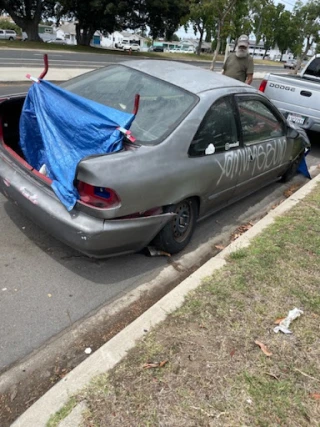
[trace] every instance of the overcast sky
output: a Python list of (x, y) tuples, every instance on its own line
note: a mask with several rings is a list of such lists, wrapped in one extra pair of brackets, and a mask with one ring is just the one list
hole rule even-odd
[[(175, 33), (181, 38), (197, 38), (194, 34), (192, 27), (189, 27), (187, 32), (186, 33), (183, 27), (179, 27), (181, 28)], [(295, 4), (295, 0), (274, 0), (275, 5), (276, 4), (280, 3), (284, 4), (286, 9), (288, 10), (292, 10)], [(304, 4), (307, 0), (302, 0)]]

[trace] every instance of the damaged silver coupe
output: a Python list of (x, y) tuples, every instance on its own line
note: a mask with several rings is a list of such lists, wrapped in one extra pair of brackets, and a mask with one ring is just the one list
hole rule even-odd
[[(28, 120), (22, 118), (26, 101), (24, 95), (0, 99), (0, 190), (8, 198), (12, 200), (36, 223), (53, 236), (88, 256), (103, 257), (139, 251), (150, 244), (172, 255), (184, 249), (192, 237), (197, 221), (248, 195), (275, 180), (289, 180), (294, 176), (310, 145), (306, 134), (298, 128), (292, 127), (267, 98), (252, 87), (216, 73), (179, 62), (153, 60), (131, 60), (104, 68), (72, 79), (60, 86), (61, 90), (81, 98), (101, 105), (101, 112), (106, 107), (124, 113), (133, 114), (127, 121), (128, 129), (120, 129), (122, 136), (116, 150), (109, 152), (98, 151), (79, 158), (71, 172), (71, 191), (75, 198), (68, 210), (62, 202), (54, 184), (56, 178), (44, 172), (48, 164), (32, 163), (22, 141), (21, 128)], [(87, 126), (78, 113), (72, 117), (72, 107), (67, 109), (72, 118), (65, 126), (71, 136), (68, 142), (77, 154), (79, 140), (96, 140), (97, 125)], [(34, 136), (47, 140), (41, 129), (54, 134), (54, 117), (68, 115), (62, 104), (54, 103), (47, 116), (52, 121), (42, 123), (43, 128), (34, 127)], [(42, 155), (53, 168), (60, 166), (57, 158), (49, 158), (45, 144)], [(29, 129), (27, 136), (29, 148), (36, 147)], [(60, 159), (68, 156), (70, 149), (59, 150)], [(59, 142), (55, 135), (53, 142)], [(62, 127), (57, 121), (56, 128)]]

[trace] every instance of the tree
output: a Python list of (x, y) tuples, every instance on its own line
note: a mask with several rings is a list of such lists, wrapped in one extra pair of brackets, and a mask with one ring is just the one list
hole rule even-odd
[(203, 40), (205, 32), (211, 33), (212, 27), (212, 22), (214, 7), (214, 0), (189, 0), (189, 13), (186, 17), (185, 22), (185, 29), (190, 22), (193, 28), (195, 35), (199, 32), (199, 43), (197, 49), (197, 54), (200, 55), (201, 51), (201, 47)]
[(280, 61), (282, 61), (283, 54), (288, 48), (292, 49), (293, 45), (293, 41), (297, 39), (299, 28), (295, 27), (295, 23), (293, 23), (293, 16), (290, 11), (284, 10), (280, 15), (278, 20), (278, 24), (276, 28), (275, 27), (275, 32), (274, 36), (275, 38), (275, 42), (279, 49), (281, 54)]
[(262, 17), (261, 30), (262, 38), (264, 42), (264, 48), (265, 50), (263, 58), (264, 59), (268, 50), (276, 45), (276, 40), (277, 28), (279, 28), (280, 15), (284, 10), (285, 6), (282, 4), (275, 5), (271, 3), (266, 5), (262, 12)]
[(293, 21), (296, 25), (299, 30), (298, 35), (294, 48), (294, 52), (298, 57), (297, 65), (295, 71), (296, 73), (300, 67), (302, 61), (305, 57), (313, 44), (320, 41), (319, 33), (320, 35), (320, 0), (315, 1), (310, 0), (305, 4), (300, 1), (297, 2), (294, 9), (294, 17)]
[(150, 29), (150, 34), (153, 39), (165, 36), (167, 40), (171, 40), (172, 37), (181, 24), (183, 17), (188, 14), (189, 9), (186, 0), (141, 0), (141, 3), (144, 3), (145, 23)]
[(60, 7), (58, 13), (58, 22), (64, 17), (73, 21), (76, 22), (76, 32), (77, 44), (89, 46), (95, 32), (99, 30), (103, 33), (111, 33), (118, 29), (122, 28), (122, 20), (124, 21), (127, 17), (130, 6), (128, 1), (112, 0), (114, 1), (102, 0), (60, 0)]
[(231, 13), (234, 9), (237, 4), (243, 0), (216, 0), (214, 4), (214, 21), (216, 24), (216, 48), (214, 52), (210, 68), (212, 72), (214, 69), (216, 58), (219, 52), (221, 43), (221, 35), (223, 31), (226, 19)]
[(0, 9), (5, 10), (9, 14), (12, 19), (21, 29), (27, 33), (28, 39), (30, 41), (42, 41), (38, 33), (38, 26), (40, 22), (42, 17), (49, 16), (53, 16), (54, 12), (55, 0), (0, 0)]

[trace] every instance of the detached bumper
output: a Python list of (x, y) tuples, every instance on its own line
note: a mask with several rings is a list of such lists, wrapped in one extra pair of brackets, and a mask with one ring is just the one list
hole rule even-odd
[(173, 217), (172, 213), (132, 219), (105, 220), (93, 217), (75, 209), (69, 213), (56, 197), (52, 190), (36, 180), (26, 171), (10, 160), (4, 153), (0, 151), (0, 191), (9, 199), (19, 206), (24, 213), (34, 222), (54, 237), (71, 247), (89, 256), (99, 258), (135, 252), (146, 246), (169, 221)]

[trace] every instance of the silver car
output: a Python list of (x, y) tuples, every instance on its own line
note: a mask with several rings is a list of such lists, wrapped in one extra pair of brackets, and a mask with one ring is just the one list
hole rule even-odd
[(79, 192), (79, 199), (71, 212), (67, 211), (52, 191), (50, 180), (26, 163), (19, 145), (19, 119), (24, 99), (20, 96), (2, 99), (0, 106), (0, 189), (5, 196), (14, 201), (34, 222), (65, 243), (89, 256), (102, 257), (138, 251), (150, 244), (173, 254), (184, 249), (192, 237), (197, 221), (217, 211), (277, 179), (289, 180), (295, 174), (309, 142), (304, 132), (291, 126), (265, 96), (250, 86), (219, 74), (183, 63), (167, 61), (135, 60), (112, 65), (70, 80), (63, 84), (64, 89), (122, 111), (133, 112), (135, 103), (135, 95), (140, 93), (140, 107), (130, 129), (137, 142), (125, 140), (123, 149), (115, 153), (85, 158), (79, 162), (73, 182)]

